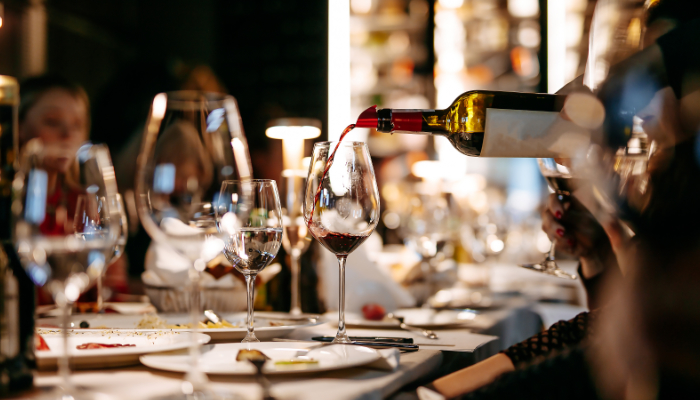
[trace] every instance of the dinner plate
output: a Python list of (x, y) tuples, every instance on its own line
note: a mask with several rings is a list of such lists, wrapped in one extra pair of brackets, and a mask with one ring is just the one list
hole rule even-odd
[[(437, 329), (454, 327), (468, 324), (476, 317), (477, 313), (471, 310), (438, 310), (419, 308), (401, 309), (394, 312), (395, 316), (402, 317), (407, 325), (419, 327), (427, 329)], [(393, 319), (371, 320), (365, 319), (361, 314), (353, 313), (346, 313), (346, 326), (392, 329), (399, 329), (399, 322)], [(325, 317), (337, 323), (337, 312), (326, 313)]]
[[(349, 368), (360, 366), (373, 362), (382, 357), (376, 350), (362, 346), (350, 345), (325, 345), (307, 350), (315, 344), (301, 342), (261, 342), (257, 343), (232, 343), (208, 345), (203, 346), (199, 366), (202, 371), (209, 374), (224, 375), (251, 375), (255, 373), (255, 367), (248, 361), (236, 361), (236, 357), (240, 349), (254, 349), (263, 352), (270, 360), (264, 365), (263, 370), (265, 374), (287, 374), (312, 373)], [(182, 351), (169, 354), (160, 354), (144, 355), (140, 359), (143, 364), (155, 369), (178, 372), (187, 372), (189, 368), (189, 356)], [(292, 360), (314, 360), (318, 363), (306, 364), (288, 364), (280, 365), (275, 363)]]
[[(280, 337), (284, 337), (296, 329), (317, 325), (325, 322), (319, 315), (312, 315), (292, 316), (288, 313), (274, 312), (255, 312), (255, 332), (258, 339), (265, 340)], [(180, 329), (162, 328), (157, 328), (152, 324), (140, 325), (145, 329), (138, 329), (139, 323), (149, 322), (150, 315), (88, 314), (71, 316), (71, 328), (79, 328), (84, 321), (87, 328), (80, 330), (89, 331), (107, 329), (121, 329), (155, 331), (188, 331), (188, 329)], [(220, 313), (222, 318), (236, 326), (235, 328), (215, 328), (199, 329), (198, 332), (204, 333), (210, 336), (212, 340), (230, 340), (243, 339), (247, 332), (245, 325), (247, 313), (237, 312), (239, 313)], [(180, 324), (186, 324), (190, 322), (189, 314), (164, 314), (158, 314), (158, 318), (161, 323), (169, 325)], [(37, 327), (59, 327), (60, 323), (58, 318), (43, 318), (37, 320)]]
[[(117, 330), (104, 329), (100, 330), (69, 330), (68, 346), (72, 365), (78, 368), (95, 368), (112, 367), (138, 364), (139, 356), (149, 353), (185, 349), (190, 345), (190, 332), (173, 332), (138, 330)], [(50, 350), (35, 350), (37, 364), (40, 369), (55, 368), (58, 357), (63, 354), (63, 337), (60, 330), (54, 329), (38, 328), (37, 332), (42, 336)], [(132, 344), (136, 346), (95, 349), (77, 349), (76, 347), (86, 343), (97, 343), (111, 345), (120, 344), (118, 345)], [(198, 333), (196, 337), (198, 342), (202, 344), (208, 343), (211, 338), (207, 335)]]

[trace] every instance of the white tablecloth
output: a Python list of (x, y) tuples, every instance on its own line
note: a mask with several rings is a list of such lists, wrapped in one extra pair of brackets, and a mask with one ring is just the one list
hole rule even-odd
[[(474, 334), (465, 329), (437, 330), (440, 339), (434, 342), (438, 344), (454, 344), (454, 346), (427, 346), (416, 352), (402, 354), (398, 369), (390, 372), (361, 367), (344, 370), (308, 375), (270, 376), (272, 395), (281, 400), (292, 399), (326, 399), (331, 400), (384, 399), (404, 386), (429, 375), (439, 369), (443, 359), (442, 350), (462, 352), (472, 352), (497, 339), (493, 336)], [(143, 366), (134, 367), (89, 371), (75, 371), (73, 379), (75, 383), (115, 398), (138, 400), (179, 391), (182, 374), (163, 372), (149, 369)], [(238, 393), (246, 400), (259, 399), (261, 394), (258, 386), (251, 377), (211, 376), (211, 386), (213, 390)], [(417, 344), (433, 342), (411, 332), (390, 330), (349, 329), (350, 335), (371, 336), (396, 336), (413, 337)], [(314, 336), (334, 335), (336, 328), (329, 323), (296, 331), (287, 338), (307, 340)], [(24, 397), (36, 397), (41, 389), (57, 384), (61, 380), (52, 372), (38, 372), (35, 381), (36, 391)]]

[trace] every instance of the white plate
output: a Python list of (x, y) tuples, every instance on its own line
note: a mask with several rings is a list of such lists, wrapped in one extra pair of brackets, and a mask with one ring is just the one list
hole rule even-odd
[[(297, 316), (291, 317), (288, 313), (266, 312), (255, 312), (255, 334), (261, 341), (286, 336), (296, 329), (318, 325), (324, 322), (318, 315), (308, 315), (301, 319)], [(87, 322), (90, 328), (80, 330), (89, 331), (104, 329), (127, 329), (139, 331), (136, 327), (145, 316), (138, 315), (102, 314), (82, 314), (71, 317), (72, 328), (78, 328), (83, 321)], [(198, 329), (198, 332), (207, 334), (214, 340), (230, 340), (243, 339), (247, 332), (245, 327), (246, 313), (223, 313), (219, 315), (229, 322), (238, 326), (237, 328)], [(158, 314), (158, 316), (169, 324), (186, 324), (190, 322), (190, 317), (186, 314)], [(48, 326), (59, 327), (60, 323), (58, 318), (43, 318), (37, 320), (37, 327)], [(169, 329), (142, 329), (146, 331), (172, 331)], [(172, 329), (174, 331), (188, 332), (188, 329)], [(271, 322), (284, 324), (279, 326), (270, 326)]]
[[(475, 312), (467, 310), (438, 310), (418, 308), (412, 309), (401, 309), (394, 312), (394, 316), (404, 317), (404, 321), (407, 325), (419, 327), (427, 329), (437, 329), (454, 327), (469, 324), (477, 315)], [(365, 319), (361, 314), (353, 313), (346, 313), (346, 326), (392, 329), (399, 329), (399, 323), (395, 320), (386, 319), (378, 321), (370, 320)], [(337, 311), (325, 314), (326, 319), (333, 321), (337, 324)]]
[[(380, 354), (376, 350), (366, 347), (351, 345), (329, 345), (305, 350), (314, 344), (287, 342), (262, 342), (258, 343), (235, 343), (219, 344), (203, 346), (199, 365), (202, 371), (209, 374), (232, 375), (251, 375), (255, 373), (255, 369), (252, 364), (246, 361), (240, 362), (235, 360), (240, 349), (258, 349), (271, 359), (264, 365), (264, 373), (269, 374), (286, 374), (311, 373), (356, 367), (373, 362), (380, 358)], [(156, 369), (178, 372), (187, 372), (189, 368), (189, 356), (182, 352), (171, 354), (145, 355), (140, 358), (141, 362), (146, 366)], [(288, 366), (276, 366), (274, 362), (281, 360), (289, 360), (294, 358), (318, 360), (318, 364), (307, 364)]]
[[(94, 368), (111, 367), (138, 364), (139, 356), (150, 353), (183, 349), (190, 345), (190, 332), (177, 332), (121, 330), (69, 330), (69, 353), (72, 365), (81, 368)], [(50, 350), (44, 351), (35, 351), (38, 367), (42, 369), (55, 367), (57, 359), (63, 353), (63, 336), (59, 330), (53, 329), (38, 328), (37, 332), (44, 338)], [(92, 343), (107, 344), (132, 344), (136, 346), (99, 349), (90, 349), (80, 350), (76, 348), (79, 344)], [(198, 333), (196, 337), (199, 343), (204, 344), (208, 343), (211, 338), (207, 335)]]

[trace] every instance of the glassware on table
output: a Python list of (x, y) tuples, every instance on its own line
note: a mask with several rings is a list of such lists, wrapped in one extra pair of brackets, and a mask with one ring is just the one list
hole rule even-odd
[[(200, 299), (200, 278), (209, 261), (218, 256), (224, 249), (224, 234), (217, 229), (212, 208), (218, 197), (223, 182), (227, 180), (249, 181), (252, 168), (236, 100), (228, 95), (190, 91), (159, 93), (154, 98), (144, 132), (141, 150), (138, 159), (135, 197), (139, 217), (143, 226), (154, 241), (169, 247), (175, 252), (191, 261), (192, 265), (188, 272), (190, 293), (191, 332), (195, 333), (202, 314)], [(171, 398), (209, 398), (226, 396), (208, 390), (208, 378), (199, 368), (200, 345), (196, 342), (196, 335), (192, 333), (192, 343), (190, 349), (191, 367), (182, 385), (182, 393), (165, 396)], [(236, 193), (239, 203), (244, 206), (248, 200), (246, 193)], [(229, 228), (235, 231), (238, 217), (227, 213), (224, 217), (235, 222)]]
[[(62, 380), (60, 388), (50, 396), (61, 399), (79, 399), (92, 397), (90, 393), (71, 384), (68, 350), (68, 330), (70, 326), (70, 309), (81, 293), (102, 274), (120, 234), (118, 211), (108, 203), (100, 200), (115, 196), (118, 190), (108, 149), (101, 145), (84, 144), (76, 153), (69, 149), (43, 145), (39, 139), (34, 139), (26, 144), (21, 155), (21, 170), (16, 174), (13, 186), (15, 200), (12, 208), (14, 215), (14, 241), (18, 255), (28, 275), (38, 285), (43, 285), (52, 295), (61, 312), (61, 329), (63, 337), (63, 351), (58, 360), (58, 370)], [(56, 160), (68, 160), (69, 167), (64, 168), (56, 167)], [(86, 223), (72, 224), (72, 215)]]
[(420, 267), (426, 286), (426, 290), (419, 303), (423, 302), (436, 291), (433, 276), (445, 248), (452, 238), (450, 220), (452, 213), (441, 189), (441, 182), (420, 182), (413, 185), (413, 190), (405, 207), (401, 232), (407, 247), (417, 253), (421, 259)]
[(291, 289), (291, 297), (290, 314), (295, 315), (302, 315), (300, 296), (300, 258), (309, 247), (311, 239), (303, 214), (304, 193), (306, 184), (307, 171), (287, 169), (282, 171), (282, 184), (281, 192), (283, 196), (282, 208), (284, 233), (282, 240), (283, 249), (290, 255)]
[[(120, 258), (124, 251), (128, 235), (128, 224), (124, 204), (121, 196), (118, 192), (115, 196), (110, 199), (110, 207), (114, 207), (115, 215), (118, 215), (120, 231), (119, 236), (113, 248), (113, 252), (110, 254), (103, 272), (96, 280), (97, 298), (97, 313), (104, 313), (104, 297), (103, 278), (107, 271), (110, 265)], [(80, 215), (80, 207), (77, 208), (74, 220), (74, 226), (79, 225), (86, 225), (95, 223), (86, 215)], [(97, 207), (103, 207), (103, 203), (106, 201), (105, 197), (98, 199)], [(88, 200), (83, 194), (78, 198), (78, 202), (87, 202)]]
[[(227, 181), (223, 183), (217, 204), (217, 221), (221, 231), (226, 233), (224, 239), (225, 243), (224, 254), (233, 267), (244, 275), (247, 288), (247, 335), (241, 342), (259, 342), (254, 333), (254, 317), (253, 313), (254, 299), (254, 285), (257, 274), (270, 264), (276, 256), (282, 241), (282, 214), (277, 186), (274, 180), (256, 179), (244, 182), (234, 181)], [(249, 193), (249, 204), (239, 203), (239, 193)], [(237, 215), (241, 218), (237, 221), (227, 220), (227, 212), (229, 216)], [(233, 224), (238, 226), (234, 229), (230, 229)]]
[[(564, 202), (581, 183), (583, 180), (576, 177), (571, 170), (571, 168), (559, 163), (554, 159), (549, 158), (545, 159), (538, 159), (538, 164), (541, 172), (547, 181), (550, 188), (558, 197), (559, 201)], [(576, 280), (577, 276), (566, 272), (559, 267), (555, 259), (555, 242), (552, 242), (550, 249), (544, 260), (538, 263), (522, 264), (519, 266), (546, 274), (562, 278)]]
[(318, 142), (314, 147), (307, 180), (304, 207), (304, 218), (312, 235), (327, 249), (336, 255), (339, 263), (339, 314), (338, 331), (332, 343), (352, 343), (346, 333), (344, 312), (345, 304), (345, 264), (348, 255), (361, 244), (374, 230), (380, 218), (380, 203), (378, 190), (372, 163), (367, 145), (361, 142)]

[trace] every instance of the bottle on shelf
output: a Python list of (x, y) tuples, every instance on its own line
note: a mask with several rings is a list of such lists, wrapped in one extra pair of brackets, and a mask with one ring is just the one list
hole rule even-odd
[(34, 336), (35, 286), (22, 267), (18, 258), (11, 240), (11, 219), (12, 185), (16, 168), (19, 89), (16, 79), (0, 75), (0, 397), (13, 392), (30, 388), (33, 384), (32, 370), (35, 366), (34, 353)]
[[(568, 96), (560, 95), (477, 90), (467, 92), (459, 96), (448, 108), (441, 110), (423, 110), (377, 109), (375, 105), (366, 110), (359, 116), (356, 127), (373, 128), (380, 132), (422, 133), (445, 136), (458, 151), (469, 156), (480, 157), (521, 157), (544, 158), (567, 156), (587, 145), (590, 140), (589, 127), (563, 118), (560, 113)], [(595, 107), (595, 99), (591, 118), (602, 121), (602, 107)], [(580, 102), (573, 108), (580, 108)]]

